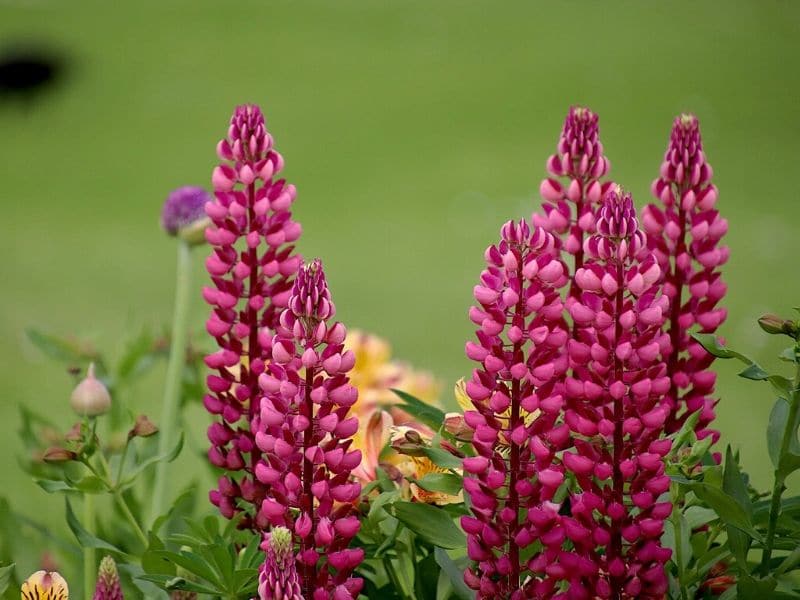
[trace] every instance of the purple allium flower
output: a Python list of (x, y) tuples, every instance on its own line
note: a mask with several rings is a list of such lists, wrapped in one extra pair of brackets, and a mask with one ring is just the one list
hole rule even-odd
[(100, 563), (95, 591), (93, 596), (93, 600), (123, 600), (123, 595), (116, 565), (113, 559), (109, 556), (105, 556)]
[(304, 600), (301, 591), (300, 581), (296, 569), (296, 562), (291, 531), (284, 527), (278, 526), (269, 533), (264, 534), (261, 547), (265, 553), (266, 557), (259, 570), (258, 600)]
[(671, 503), (658, 500), (669, 489), (670, 481), (665, 472), (664, 458), (672, 443), (663, 437), (670, 406), (666, 398), (670, 383), (662, 356), (670, 341), (662, 328), (670, 303), (657, 286), (662, 273), (638, 225), (631, 197), (615, 186), (608, 192), (597, 215), (597, 232), (585, 241), (586, 262), (573, 276), (582, 293), (569, 309), (574, 322), (580, 325), (579, 336), (568, 343), (572, 374), (565, 379), (566, 401), (565, 419), (573, 434), (573, 448), (562, 455), (563, 464), (578, 485), (571, 496), (568, 516), (558, 515), (558, 506), (545, 507), (530, 515), (546, 549), (532, 560), (536, 581), (536, 597), (549, 598), (563, 581), (569, 582), (568, 598), (663, 598), (668, 586), (664, 565), (671, 553), (660, 544), (664, 520), (671, 514)]
[(176, 189), (169, 194), (162, 208), (161, 225), (170, 236), (180, 236), (189, 241), (200, 242), (203, 238), (203, 233), (209, 222), (205, 212), (206, 203), (213, 200), (212, 196), (203, 188), (194, 186), (185, 186)]
[[(255, 514), (264, 499), (265, 486), (255, 479), (253, 471), (260, 458), (260, 451), (254, 442), (249, 422), (258, 413), (258, 376), (264, 372), (271, 348), (262, 348), (260, 334), (276, 326), (278, 313), (288, 305), (293, 277), (301, 262), (292, 244), (300, 235), (302, 227), (291, 219), (290, 207), (295, 197), (295, 187), (275, 177), (283, 166), (283, 158), (274, 150), (260, 110), (256, 105), (238, 106), (231, 119), (227, 138), (218, 143), (217, 152), (225, 163), (215, 168), (212, 179), (216, 197), (204, 207), (212, 223), (204, 235), (213, 249), (205, 263), (214, 285), (203, 289), (203, 297), (213, 308), (205, 327), (221, 349), (205, 358), (206, 365), (215, 372), (207, 377), (209, 392), (204, 398), (205, 408), (220, 419), (209, 427), (208, 436), (212, 444), (208, 454), (211, 463), (225, 470), (210, 498), (225, 517), (232, 518), (242, 510), (239, 499), (251, 504)], [(255, 526), (248, 511), (243, 517), (243, 526)]]
[(563, 399), (560, 382), (569, 365), (565, 349), (569, 334), (559, 289), (567, 284), (566, 267), (560, 260), (555, 238), (541, 227), (530, 228), (525, 221), (509, 222), (502, 227), (500, 243), (489, 247), (485, 254), (487, 266), (473, 292), (478, 304), (470, 309), (470, 319), (478, 326), (476, 342), (467, 342), (466, 356), (479, 363), (465, 389), (475, 408), (464, 413), (465, 422), (474, 432), (471, 440), (477, 455), (464, 459), (464, 490), (470, 496), (472, 516), (462, 517), (462, 525), (467, 534), (467, 554), (476, 564), (464, 574), (466, 583), (478, 592), (480, 598), (528, 598), (530, 568), (521, 557), (538, 536), (524, 514), (552, 498), (564, 479), (563, 467), (555, 454), (569, 443), (569, 430), (561, 417)]
[[(603, 146), (599, 139), (598, 116), (586, 107), (572, 106), (567, 115), (556, 153), (547, 160), (547, 169), (551, 177), (543, 180), (540, 186), (540, 193), (545, 202), (542, 206), (543, 213), (533, 213), (532, 224), (544, 227), (548, 231), (566, 237), (563, 243), (563, 249), (574, 258), (574, 271), (583, 265), (583, 244), (585, 236), (594, 232), (596, 212), (611, 183), (600, 181), (610, 170), (610, 163), (603, 153)], [(579, 292), (573, 282), (570, 295), (575, 295)]]
[(298, 567), (304, 597), (308, 600), (347, 600), (356, 598), (363, 584), (363, 579), (350, 577), (363, 558), (363, 549), (348, 549), (349, 541), (358, 533), (359, 521), (353, 503), (360, 497), (361, 487), (352, 477), (352, 472), (361, 462), (361, 451), (351, 450), (352, 438), (358, 427), (358, 419), (347, 414), (357, 398), (357, 391), (346, 375), (354, 367), (355, 355), (344, 349), (345, 327), (340, 323), (328, 324), (335, 312), (320, 260), (316, 260), (302, 267), (296, 277), (287, 308), (281, 313), (276, 335), (270, 336), (266, 329), (259, 334), (260, 347), (271, 348), (271, 360), (258, 378), (263, 395), (259, 412), (251, 423), (256, 445), (263, 454), (255, 470), (258, 484), (264, 486), (266, 493), (257, 516), (257, 523), (290, 528), (299, 548)]
[(668, 431), (677, 431), (690, 413), (700, 411), (696, 432), (701, 439), (711, 434), (716, 442), (720, 433), (707, 428), (714, 418), (714, 395), (715, 374), (708, 369), (714, 357), (704, 351), (689, 335), (691, 330), (713, 334), (728, 315), (726, 309), (716, 306), (727, 292), (719, 268), (729, 258), (729, 249), (719, 244), (729, 226), (714, 207), (717, 199), (717, 188), (711, 183), (712, 171), (703, 151), (698, 120), (694, 115), (683, 114), (675, 119), (660, 175), (653, 183), (652, 192), (664, 204), (661, 208), (651, 204), (644, 209), (642, 219), (649, 243), (663, 271), (664, 292), (672, 302), (667, 325), (671, 341), (668, 362), (668, 373), (672, 382), (668, 398), (673, 408), (667, 426)]

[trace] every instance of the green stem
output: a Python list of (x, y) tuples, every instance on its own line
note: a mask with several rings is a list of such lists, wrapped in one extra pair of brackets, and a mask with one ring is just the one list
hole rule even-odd
[[(158, 454), (163, 455), (174, 445), (176, 436), (182, 374), (185, 363), (191, 272), (191, 248), (185, 240), (178, 240), (178, 253), (176, 275), (176, 288), (170, 352), (167, 369), (161, 416)], [(164, 510), (168, 472), (168, 462), (161, 461), (156, 464), (155, 478), (150, 515), (151, 521), (157, 518)]]
[(122, 477), (124, 466), (127, 456), (128, 451), (132, 437), (128, 437), (125, 444), (118, 467), (115, 481), (113, 483), (114, 486), (116, 486), (122, 481)]
[(673, 523), (675, 539), (676, 557), (675, 556), (678, 573), (677, 582), (680, 589), (680, 594), (681, 600), (688, 600), (689, 596), (686, 588), (684, 564), (683, 554), (682, 517), (680, 510), (680, 500), (674, 504), (676, 507), (673, 512)]
[(105, 457), (102, 453), (98, 453), (101, 465), (103, 467), (104, 477), (95, 472), (104, 482), (113, 496), (124, 515), (129, 522), (137, 537), (146, 548), (149, 544), (148, 539), (129, 507), (122, 494), (121, 490), (114, 484), (110, 480), (111, 469)]
[[(95, 568), (95, 548), (83, 547), (84, 587), (84, 594), (87, 598), (91, 596), (94, 588)], [(95, 535), (94, 502), (94, 498), (92, 494), (87, 493), (83, 495), (84, 509), (84, 526), (89, 534)]]
[(792, 439), (796, 434), (795, 425), (800, 405), (800, 365), (798, 365), (792, 389), (788, 416), (784, 428), (778, 460), (778, 464), (774, 473), (775, 480), (772, 493), (767, 534), (764, 545), (760, 567), (763, 576), (767, 576), (769, 572), (769, 563), (771, 559), (778, 518), (780, 514), (781, 500), (782, 495), (786, 488), (785, 483), (786, 476), (782, 469), (782, 465), (790, 449)]
[(397, 592), (403, 599), (409, 598), (405, 591), (405, 587), (401, 584), (400, 579), (394, 568), (391, 560), (388, 556), (384, 556), (382, 560), (384, 568), (392, 585)]

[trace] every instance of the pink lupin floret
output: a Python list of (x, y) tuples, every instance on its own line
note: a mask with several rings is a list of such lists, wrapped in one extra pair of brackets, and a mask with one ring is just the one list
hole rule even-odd
[(341, 323), (329, 324), (335, 310), (320, 261), (316, 260), (301, 268), (295, 280), (288, 306), (281, 314), (275, 336), (262, 331), (261, 346), (271, 348), (271, 360), (259, 378), (262, 395), (260, 410), (251, 423), (256, 443), (263, 455), (254, 473), (267, 492), (256, 517), (259, 524), (285, 527), (291, 530), (299, 548), (297, 560), (303, 595), (307, 600), (348, 600), (356, 598), (364, 581), (351, 575), (363, 559), (364, 550), (347, 548), (360, 526), (353, 503), (360, 498), (361, 487), (350, 474), (361, 463), (361, 451), (350, 449), (358, 424), (357, 418), (347, 416), (357, 397), (357, 389), (350, 384), (347, 374), (354, 366), (354, 353), (344, 350), (345, 328)]
[(730, 250), (719, 243), (729, 227), (716, 209), (717, 189), (711, 182), (712, 170), (704, 155), (698, 120), (694, 115), (684, 114), (675, 119), (659, 178), (653, 182), (652, 192), (661, 201), (662, 207), (651, 204), (645, 208), (642, 215), (643, 225), (648, 235), (649, 244), (663, 271), (664, 293), (672, 302), (667, 325), (671, 342), (668, 355), (668, 373), (672, 381), (668, 396), (673, 409), (667, 424), (668, 432), (677, 430), (689, 414), (700, 411), (696, 429), (699, 438), (712, 435), (715, 441), (720, 434), (707, 427), (714, 418), (714, 395), (715, 374), (708, 369), (713, 359), (690, 336), (691, 330), (712, 334), (727, 317), (726, 310), (717, 306), (727, 291), (719, 269), (728, 259)]
[(670, 384), (662, 354), (669, 344), (668, 335), (661, 331), (669, 306), (668, 298), (660, 293), (658, 283), (661, 271), (638, 224), (631, 197), (615, 187), (608, 191), (597, 217), (597, 232), (585, 241), (586, 262), (573, 276), (582, 293), (569, 310), (574, 321), (582, 326), (569, 344), (571, 375), (565, 379), (566, 402), (565, 419), (572, 433), (573, 447), (562, 455), (563, 464), (575, 479), (568, 516), (561, 516), (556, 505), (532, 515), (537, 525), (536, 535), (543, 541), (544, 551), (535, 558), (536, 598), (582, 599), (597, 598), (663, 598), (668, 586), (664, 565), (671, 553), (660, 544), (664, 520), (671, 514), (671, 504), (661, 498), (671, 485), (663, 463), (672, 443), (663, 437), (670, 404), (664, 399)]
[[(594, 231), (596, 216), (601, 200), (611, 183), (602, 181), (610, 169), (610, 163), (603, 153), (603, 146), (599, 139), (598, 115), (586, 107), (572, 106), (569, 111), (558, 143), (557, 152), (548, 159), (546, 166), (550, 177), (543, 180), (540, 185), (540, 195), (544, 201), (541, 213), (533, 213), (532, 222), (559, 236), (563, 236), (565, 240), (558, 239), (559, 244), (563, 244), (563, 250), (574, 257), (574, 265), (576, 269), (583, 265), (583, 240)], [(577, 289), (573, 283), (572, 292), (577, 294)]]
[[(220, 348), (204, 359), (212, 372), (207, 379), (209, 391), (203, 400), (207, 410), (218, 418), (207, 431), (211, 446), (208, 455), (212, 464), (226, 471), (209, 497), (227, 519), (241, 513), (243, 501), (260, 508), (266, 487), (256, 479), (253, 472), (260, 455), (248, 424), (258, 409), (258, 378), (269, 361), (271, 349), (261, 346), (259, 334), (276, 326), (278, 313), (287, 306), (294, 276), (301, 262), (292, 245), (300, 235), (300, 225), (292, 220), (290, 208), (296, 194), (294, 186), (277, 177), (283, 166), (283, 159), (274, 149), (260, 109), (253, 105), (238, 106), (231, 119), (227, 137), (218, 143), (217, 153), (224, 162), (214, 169), (212, 180), (215, 198), (204, 207), (213, 224), (206, 231), (206, 238), (213, 250), (205, 262), (213, 285), (204, 288), (203, 297), (213, 308), (205, 327)], [(251, 510), (242, 515), (244, 526), (254, 526)]]
[(564, 350), (568, 335), (559, 289), (567, 283), (566, 267), (559, 258), (555, 238), (541, 227), (531, 228), (525, 221), (510, 222), (502, 226), (500, 243), (489, 247), (485, 254), (487, 265), (473, 293), (478, 304), (470, 310), (470, 318), (478, 326), (476, 342), (469, 342), (466, 347), (467, 357), (479, 363), (465, 389), (475, 408), (465, 413), (465, 421), (474, 432), (472, 441), (477, 456), (464, 459), (464, 490), (470, 496), (472, 515), (461, 518), (468, 538), (467, 553), (476, 566), (465, 573), (465, 581), (483, 598), (529, 598), (531, 590), (529, 572), (519, 557), (535, 540), (534, 524), (521, 515), (551, 500), (564, 479), (563, 466), (556, 456), (569, 439), (569, 430), (560, 417), (563, 401), (560, 380), (569, 365)]

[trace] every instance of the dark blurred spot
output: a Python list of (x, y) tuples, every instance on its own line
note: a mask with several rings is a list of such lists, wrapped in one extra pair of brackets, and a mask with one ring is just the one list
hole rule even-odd
[(19, 96), (29, 98), (42, 95), (53, 89), (58, 81), (62, 78), (64, 70), (64, 59), (51, 51), (39, 48), (29, 47), (25, 49), (19, 48), (11, 50), (0, 51), (0, 95), (4, 98)]

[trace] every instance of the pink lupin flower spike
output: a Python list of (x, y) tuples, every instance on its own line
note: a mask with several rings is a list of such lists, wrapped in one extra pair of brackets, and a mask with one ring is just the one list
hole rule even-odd
[(470, 309), (470, 318), (478, 326), (477, 341), (466, 344), (467, 357), (479, 363), (465, 389), (475, 408), (465, 413), (465, 422), (474, 431), (472, 442), (477, 456), (464, 459), (464, 488), (471, 501), (472, 516), (462, 517), (462, 525), (468, 536), (467, 551), (475, 565), (465, 573), (465, 582), (478, 592), (479, 598), (523, 598), (522, 584), (527, 578), (527, 567), (520, 555), (534, 540), (530, 524), (520, 516), (543, 502), (548, 502), (564, 480), (563, 468), (555, 454), (569, 443), (569, 430), (559, 418), (563, 401), (558, 382), (569, 365), (564, 349), (568, 336), (559, 289), (567, 283), (566, 266), (559, 260), (555, 238), (541, 227), (530, 228), (525, 221), (510, 222), (502, 226), (500, 243), (489, 247), (485, 254), (487, 266), (473, 292), (478, 304)]
[[(276, 177), (283, 166), (283, 158), (275, 151), (260, 109), (253, 105), (238, 106), (231, 119), (227, 137), (218, 143), (217, 152), (224, 163), (215, 168), (212, 177), (215, 199), (204, 207), (213, 224), (206, 231), (206, 239), (213, 249), (205, 264), (214, 285), (203, 289), (203, 297), (213, 308), (205, 327), (220, 349), (204, 358), (212, 373), (207, 379), (209, 392), (204, 398), (205, 409), (220, 418), (207, 430), (211, 446), (208, 455), (212, 464), (225, 470), (210, 498), (225, 517), (232, 518), (241, 511), (238, 498), (259, 507), (264, 497), (264, 486), (253, 477), (253, 470), (261, 454), (254, 443), (249, 424), (258, 407), (258, 376), (263, 373), (272, 349), (259, 343), (259, 332), (277, 326), (277, 313), (288, 305), (292, 279), (301, 261), (292, 244), (300, 235), (302, 227), (291, 219), (290, 207), (295, 197), (295, 187)], [(244, 514), (243, 526), (254, 526), (250, 514)]]
[(300, 580), (297, 573), (293, 542), (291, 531), (281, 526), (274, 528), (271, 532), (264, 534), (261, 548), (265, 553), (265, 560), (259, 568), (258, 600), (304, 600), (301, 591)]
[(98, 572), (95, 590), (92, 600), (124, 600), (124, 598), (118, 572), (115, 561), (109, 556), (105, 556), (101, 561)]
[[(631, 197), (616, 186), (607, 193), (597, 217), (596, 233), (584, 242), (587, 261), (573, 276), (582, 293), (569, 310), (574, 321), (582, 326), (583, 341), (572, 340), (568, 347), (573, 374), (565, 379), (566, 403), (565, 419), (572, 431), (574, 447), (562, 455), (563, 463), (580, 489), (571, 495), (569, 516), (557, 516), (555, 507), (532, 515), (546, 548), (535, 560), (538, 597), (546, 597), (561, 581), (569, 582), (568, 598), (663, 599), (668, 584), (664, 566), (671, 552), (660, 544), (664, 521), (671, 514), (671, 504), (658, 499), (671, 485), (663, 461), (672, 443), (663, 437), (670, 404), (664, 399), (670, 387), (662, 354), (670, 342), (661, 329), (670, 301), (659, 291), (660, 267), (646, 245), (646, 236), (639, 228)], [(570, 551), (560, 547), (564, 538), (572, 545)]]
[(716, 377), (709, 367), (714, 357), (704, 351), (689, 335), (691, 330), (712, 334), (726, 318), (727, 310), (717, 306), (727, 291), (718, 268), (729, 259), (729, 248), (720, 245), (721, 239), (727, 231), (728, 224), (714, 207), (717, 199), (717, 188), (711, 183), (712, 171), (703, 151), (698, 120), (694, 115), (683, 114), (675, 119), (660, 175), (653, 183), (652, 190), (663, 206), (647, 205), (642, 214), (643, 226), (648, 235), (648, 242), (663, 271), (665, 294), (670, 298), (671, 306), (667, 326), (671, 341), (668, 362), (668, 374), (672, 381), (668, 399), (673, 407), (667, 426), (668, 432), (676, 431), (690, 414), (699, 411), (699, 418), (696, 428), (699, 439), (711, 435), (717, 441), (719, 432), (707, 428), (715, 416), (714, 386)]
[[(558, 236), (565, 237), (562, 248), (574, 258), (574, 271), (583, 265), (583, 243), (586, 236), (594, 232), (596, 214), (601, 200), (611, 183), (601, 181), (610, 169), (610, 163), (603, 153), (603, 146), (599, 139), (598, 115), (587, 108), (573, 105), (567, 115), (556, 153), (549, 158), (546, 165), (550, 177), (543, 180), (540, 185), (540, 195), (545, 202), (542, 206), (543, 213), (533, 213), (532, 224), (540, 226)], [(571, 287), (571, 295), (578, 294), (574, 282)]]
[(299, 547), (298, 564), (303, 596), (308, 600), (348, 600), (357, 598), (364, 580), (350, 576), (364, 558), (363, 549), (349, 549), (348, 545), (360, 527), (353, 503), (361, 496), (361, 485), (352, 478), (352, 472), (361, 462), (361, 451), (350, 449), (359, 419), (347, 415), (357, 398), (357, 389), (350, 384), (347, 374), (354, 366), (355, 355), (344, 349), (345, 328), (341, 323), (329, 324), (335, 312), (321, 263), (316, 260), (302, 267), (295, 280), (288, 306), (281, 314), (277, 333), (271, 341), (263, 340), (262, 346), (272, 346), (272, 360), (258, 379), (263, 393), (259, 414), (251, 421), (256, 443), (263, 454), (255, 472), (258, 482), (267, 489), (257, 517), (258, 524), (287, 527), (292, 531)]

